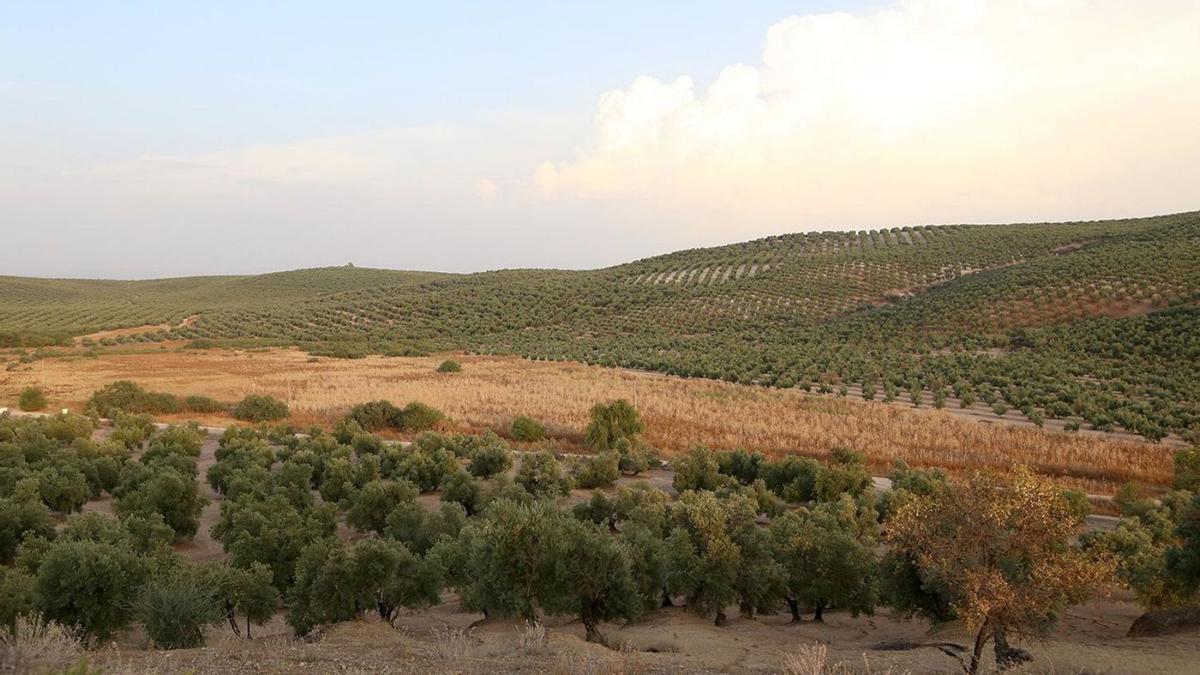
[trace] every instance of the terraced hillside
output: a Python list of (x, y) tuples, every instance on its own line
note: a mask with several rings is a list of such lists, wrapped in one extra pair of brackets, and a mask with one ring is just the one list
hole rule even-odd
[(1200, 412), (1200, 212), (1130, 220), (1051, 224), (941, 226), (785, 235), (721, 247), (683, 251), (597, 271), (512, 270), (456, 275), (336, 268), (250, 277), (222, 277), (135, 282), (99, 282), (0, 278), (0, 331), (9, 345), (34, 345), (107, 329), (159, 325), (138, 335), (103, 338), (102, 342), (182, 339), (237, 343), (285, 343), (345, 356), (453, 348), (649, 369), (677, 374), (938, 405), (989, 405), (999, 414), (1015, 409), (1036, 423), (1054, 417), (1100, 429), (1123, 427), (1153, 439), (1196, 430)]

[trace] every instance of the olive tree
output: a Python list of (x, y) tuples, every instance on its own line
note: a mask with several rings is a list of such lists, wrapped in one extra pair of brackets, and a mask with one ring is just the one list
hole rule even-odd
[(561, 555), (558, 559), (558, 572), (557, 587), (561, 592), (547, 598), (547, 612), (577, 615), (585, 627), (587, 641), (608, 645), (607, 640), (600, 629), (600, 622), (632, 618), (639, 613), (643, 606), (634, 577), (631, 557), (625, 544), (605, 531), (593, 525), (571, 520), (563, 526), (561, 535), (563, 540)]
[(597, 451), (615, 449), (616, 443), (622, 439), (633, 441), (645, 428), (636, 409), (622, 398), (606, 404), (596, 404), (591, 411), (591, 419), (585, 431), (585, 444)]
[(801, 621), (800, 606), (812, 608), (815, 621), (823, 621), (823, 611), (828, 608), (848, 609), (853, 615), (873, 612), (878, 599), (876, 543), (873, 537), (860, 532), (853, 521), (848, 522), (825, 504), (809, 509), (805, 508), (785, 514), (771, 522), (770, 530), (775, 557), (783, 569), (787, 594), (785, 598), (794, 622)]
[[(888, 523), (887, 540), (894, 553), (906, 557), (922, 584), (934, 587), (947, 599), (956, 616), (975, 637), (971, 657), (963, 665), (966, 672), (977, 673), (983, 649), (989, 640), (994, 641), (997, 665), (1003, 669), (1030, 658), (1026, 652), (1010, 647), (1006, 637), (1011, 631), (1046, 627), (1068, 606), (1087, 600), (1095, 587), (1110, 577), (1110, 569), (1071, 543), (1082, 528), (1061, 490), (1050, 480), (1020, 467), (1007, 473), (979, 472), (933, 496), (917, 498), (902, 505)], [(900, 605), (900, 611), (927, 614), (926, 607)]]
[(572, 487), (571, 478), (565, 473), (561, 464), (552, 451), (547, 450), (542, 452), (527, 454), (522, 459), (515, 481), (519, 485), (536, 498), (554, 498), (567, 495)]

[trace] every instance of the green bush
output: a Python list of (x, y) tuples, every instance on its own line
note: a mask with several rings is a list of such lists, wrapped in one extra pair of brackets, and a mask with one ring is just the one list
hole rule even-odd
[(1176, 490), (1185, 490), (1195, 493), (1200, 493), (1200, 446), (1192, 446), (1192, 447), (1180, 450), (1174, 455), (1174, 486)]
[(170, 394), (147, 391), (131, 381), (124, 380), (114, 382), (94, 392), (85, 407), (102, 417), (111, 418), (119, 411), (143, 414), (170, 414), (180, 412), (182, 407), (178, 399)]
[(149, 468), (133, 463), (123, 475), (122, 484), (114, 491), (113, 511), (122, 518), (133, 515), (147, 516), (153, 514), (161, 515), (164, 521), (174, 532), (177, 539), (191, 539), (198, 530), (200, 515), (208, 500), (200, 491), (196, 478), (171, 468)]
[(498, 439), (494, 442), (474, 448), (471, 454), (468, 467), (471, 474), (477, 477), (487, 478), (507, 471), (511, 467), (513, 462), (512, 453), (508, 446)]
[(215, 400), (209, 397), (198, 395), (189, 395), (183, 400), (183, 405), (186, 410), (194, 413), (209, 414), (223, 412), (226, 410), (226, 406)]
[(540, 423), (526, 416), (518, 416), (513, 420), (510, 430), (511, 437), (515, 440), (523, 442), (536, 442), (544, 439), (546, 434), (545, 426)]
[(6, 564), (12, 560), (16, 553), (18, 547), (26, 538), (37, 536), (47, 539), (53, 539), (56, 533), (54, 524), (48, 507), (36, 499), (19, 500), (8, 498), (0, 498), (0, 564)]
[(181, 574), (153, 579), (142, 587), (134, 603), (134, 613), (155, 646), (161, 649), (173, 649), (198, 647), (204, 644), (204, 628), (223, 619), (225, 615), (218, 603), (215, 590)]
[(533, 496), (539, 498), (554, 498), (567, 495), (572, 487), (571, 478), (564, 473), (561, 464), (557, 459), (552, 451), (547, 450), (542, 452), (525, 455), (517, 472), (516, 483), (522, 487)]
[(404, 411), (387, 400), (379, 400), (356, 405), (351, 409), (346, 418), (347, 421), (357, 423), (363, 431), (372, 432), (379, 431), (387, 428), (402, 429)]
[(270, 396), (252, 394), (247, 396), (234, 408), (233, 415), (236, 419), (256, 423), (280, 420), (289, 416), (289, 410), (286, 404)]
[(720, 466), (716, 456), (708, 448), (697, 446), (687, 453), (672, 460), (672, 467), (675, 471), (673, 486), (680, 493), (691, 490), (706, 490), (713, 491), (726, 484), (729, 480), (720, 474)]
[(147, 574), (146, 562), (124, 546), (96, 541), (59, 541), (49, 546), (42, 555), (37, 571), (35, 589), (35, 605), (44, 617), (78, 629), (85, 635), (105, 639), (126, 626), (133, 617), (133, 602)]
[(34, 579), (25, 571), (17, 568), (0, 565), (0, 630), (6, 628), (11, 632), (18, 616), (31, 614), (34, 610)]
[(19, 408), (23, 411), (38, 411), (44, 409), (47, 404), (45, 393), (41, 388), (33, 386), (26, 386), (20, 393), (18, 404)]
[(611, 486), (620, 477), (620, 455), (616, 450), (611, 450), (580, 460), (575, 469), (575, 481), (578, 487), (587, 489)]
[(607, 404), (596, 404), (591, 411), (591, 420), (585, 431), (585, 443), (594, 450), (601, 451), (612, 449), (620, 439), (634, 440), (643, 429), (643, 424), (637, 411), (626, 400), (620, 399)]
[(444, 414), (434, 408), (423, 403), (414, 401), (410, 403), (403, 409), (401, 430), (415, 432), (425, 431), (434, 427), (444, 418)]
[(481, 488), (479, 483), (469, 471), (460, 470), (447, 478), (443, 483), (441, 501), (449, 503), (456, 503), (462, 506), (467, 514), (472, 514), (476, 512), (480, 504), (481, 498)]
[(457, 361), (451, 360), (445, 360), (437, 367), (437, 372), (442, 373), (456, 373), (461, 372), (462, 366)]

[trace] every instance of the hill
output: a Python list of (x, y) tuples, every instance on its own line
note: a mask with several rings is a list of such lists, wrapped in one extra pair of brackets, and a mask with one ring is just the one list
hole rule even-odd
[(351, 356), (455, 349), (631, 367), (691, 376), (889, 399), (906, 396), (916, 404), (985, 401), (1001, 414), (1015, 408), (1032, 421), (1061, 417), (1102, 430), (1123, 427), (1152, 439), (1196, 430), (1200, 415), (1200, 212), (1138, 219), (1048, 224), (934, 226), (785, 235), (721, 247), (683, 251), (595, 271), (507, 270), (460, 275), (334, 267), (264, 275), (111, 282), (0, 277), (0, 345), (38, 346), (111, 329), (148, 327), (100, 338), (99, 343), (179, 339), (228, 344), (296, 344), (318, 353)]

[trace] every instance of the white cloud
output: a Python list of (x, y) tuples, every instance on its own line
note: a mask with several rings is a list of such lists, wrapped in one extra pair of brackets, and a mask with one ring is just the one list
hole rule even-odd
[(541, 164), (532, 178), (536, 193), (546, 198), (624, 201), (671, 214), (679, 226), (725, 231), (786, 230), (834, 224), (862, 226), (931, 221), (1101, 216), (1195, 208), (1194, 178), (1200, 171), (1200, 3), (1192, 1), (1133, 2), (1111, 0), (911, 0), (864, 14), (833, 13), (786, 18), (768, 29), (760, 65), (731, 64), (702, 91), (686, 76), (668, 82), (640, 76), (628, 88), (601, 95), (590, 140), (573, 160)]
[(481, 178), (476, 181), (475, 187), (476, 193), (479, 199), (484, 202), (493, 202), (498, 196), (499, 192), (499, 188), (493, 180), (486, 178)]

